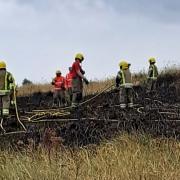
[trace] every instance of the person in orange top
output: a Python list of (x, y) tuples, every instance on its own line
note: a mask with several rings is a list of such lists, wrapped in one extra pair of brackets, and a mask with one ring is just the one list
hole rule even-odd
[(66, 102), (67, 106), (70, 106), (72, 102), (72, 74), (71, 70), (72, 72), (72, 67), (69, 67), (69, 72), (66, 76), (65, 81), (65, 85), (66, 91), (65, 92)]
[(59, 71), (56, 71), (56, 77), (53, 79), (52, 84), (53, 85), (54, 85), (53, 103), (53, 106), (63, 107), (65, 102), (65, 78), (61, 75), (61, 71), (57, 70)]

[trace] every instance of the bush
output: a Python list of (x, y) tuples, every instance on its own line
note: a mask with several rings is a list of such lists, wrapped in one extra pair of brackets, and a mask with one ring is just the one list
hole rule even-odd
[(33, 84), (32, 81), (29, 80), (25, 78), (22, 83), (22, 85), (28, 85)]

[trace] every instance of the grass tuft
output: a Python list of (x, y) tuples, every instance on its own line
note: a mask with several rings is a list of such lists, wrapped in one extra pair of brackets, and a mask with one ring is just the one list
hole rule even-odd
[(47, 152), (41, 148), (34, 152), (29, 151), (27, 150), (23, 152), (14, 152), (0, 151), (0, 179), (64, 179), (68, 180), (77, 179), (85, 179), (89, 180), (104, 179), (102, 180), (131, 179), (135, 180), (144, 179), (157, 179), (176, 180), (180, 179), (180, 144), (178, 141), (167, 139), (154, 139), (146, 135), (127, 135), (126, 133), (109, 142), (104, 141), (100, 146), (92, 146), (75, 150), (63, 148), (57, 152), (52, 150), (50, 160)]

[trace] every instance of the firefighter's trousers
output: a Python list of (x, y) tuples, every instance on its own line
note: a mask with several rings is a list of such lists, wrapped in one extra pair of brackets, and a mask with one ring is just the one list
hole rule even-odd
[(72, 88), (67, 88), (69, 89), (66, 89), (65, 93), (66, 103), (69, 107), (72, 103), (72, 99), (73, 93), (72, 92)]
[(10, 94), (5, 94), (7, 95), (0, 95), (0, 99), (1, 103), (0, 102), (1, 106), (1, 115), (2, 117), (7, 116), (9, 115), (10, 101)]
[(133, 90), (132, 88), (120, 87), (119, 94), (120, 102), (120, 106), (121, 108), (132, 107), (133, 105)]
[(151, 92), (156, 90), (156, 86), (157, 80), (155, 79), (148, 79), (147, 82), (147, 92)]
[(72, 106), (77, 106), (80, 102), (82, 100), (83, 86), (82, 79), (81, 79), (78, 77), (74, 78), (72, 80)]
[(64, 90), (54, 90), (53, 99), (53, 106), (57, 106), (60, 107), (64, 106), (65, 100), (65, 95)]

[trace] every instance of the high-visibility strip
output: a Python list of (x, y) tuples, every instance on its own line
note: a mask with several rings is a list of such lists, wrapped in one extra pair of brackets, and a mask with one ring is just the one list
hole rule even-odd
[(62, 90), (62, 88), (54, 88), (54, 90)]
[(121, 108), (126, 108), (126, 104), (122, 103), (120, 105)]
[(122, 76), (122, 85), (124, 85), (126, 83), (125, 80), (124, 72), (121, 70)]
[(157, 80), (157, 77), (152, 77), (149, 79), (156, 80)]
[(153, 64), (153, 78), (155, 78), (155, 66)]
[(121, 69), (122, 77), (122, 84), (120, 85), (121, 87), (132, 88), (133, 84), (131, 83), (126, 83), (124, 73)]
[(6, 71), (5, 78), (5, 82), (4, 80), (5, 84), (4, 89), (2, 90), (0, 90), (0, 95), (8, 95), (6, 94), (10, 92), (10, 90), (8, 88), (8, 73)]
[(133, 107), (133, 103), (128, 103), (128, 107)]
[(152, 77), (149, 76), (148, 79), (157, 80), (157, 77), (155, 75), (155, 67), (156, 66), (152, 65), (152, 69), (153, 73), (152, 71)]
[(126, 83), (119, 86), (127, 88), (132, 88), (133, 86), (133, 84), (131, 83)]
[(0, 94), (5, 94), (11, 91), (9, 90), (0, 90)]
[(8, 116), (9, 114), (9, 109), (4, 109), (3, 108), (2, 113), (4, 116)]
[(133, 84), (131, 83), (126, 83), (125, 82), (124, 87), (128, 88), (132, 88), (133, 86)]
[(7, 77), (8, 79), (8, 73), (6, 71), (5, 78), (5, 89), (3, 90), (8, 90), (8, 82)]
[(155, 75), (155, 66), (154, 65), (152, 66), (153, 72), (152, 77), (150, 77), (150, 79), (155, 80), (157, 80), (157, 77)]

